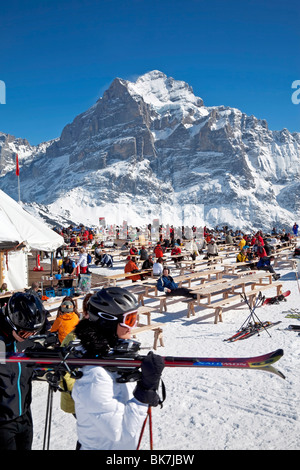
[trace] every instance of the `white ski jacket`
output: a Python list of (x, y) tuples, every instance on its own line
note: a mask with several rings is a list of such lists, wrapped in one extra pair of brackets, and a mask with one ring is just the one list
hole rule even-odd
[(136, 450), (142, 427), (147, 414), (148, 405), (140, 402), (133, 397), (133, 391), (136, 385), (136, 382), (119, 383), (115, 380), (118, 376), (117, 372), (111, 372), (102, 367), (88, 366), (82, 367), (83, 377), (75, 381), (72, 394), (75, 404), (75, 410), (77, 421), (77, 428), (78, 440), (81, 445), (81, 450)]

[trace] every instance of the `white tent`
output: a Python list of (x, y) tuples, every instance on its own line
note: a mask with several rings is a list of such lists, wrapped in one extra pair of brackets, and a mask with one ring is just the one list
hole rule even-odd
[[(64, 243), (64, 239), (42, 222), (34, 217), (23, 209), (20, 204), (15, 201), (2, 191), (0, 189), (0, 246), (24, 244), (28, 250), (47, 251), (53, 252)], [(9, 290), (17, 290), (23, 288), (28, 285), (27, 254), (23, 250), (15, 251), (3, 248), (6, 253), (5, 262), (2, 262), (2, 282), (6, 282)]]
[(42, 222), (34, 217), (23, 209), (20, 204), (15, 201), (1, 190), (0, 191), (0, 242), (14, 241), (26, 243), (28, 247), (34, 250), (47, 251), (53, 251), (64, 244), (64, 239)]

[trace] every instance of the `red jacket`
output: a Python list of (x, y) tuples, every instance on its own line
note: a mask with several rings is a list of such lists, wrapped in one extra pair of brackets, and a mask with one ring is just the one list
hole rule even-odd
[(262, 246), (258, 246), (257, 251), (256, 250), (257, 255), (259, 258), (266, 257), (267, 255), (265, 248)]
[(157, 245), (154, 250), (156, 258), (164, 257), (163, 256), (164, 254), (162, 249), (160, 245)]
[[(129, 260), (125, 266), (124, 271), (125, 273), (129, 273), (135, 270), (138, 270), (138, 268), (136, 264), (135, 264), (133, 260)], [(133, 281), (139, 280), (141, 279), (140, 274), (136, 274), (127, 278), (130, 279)]]

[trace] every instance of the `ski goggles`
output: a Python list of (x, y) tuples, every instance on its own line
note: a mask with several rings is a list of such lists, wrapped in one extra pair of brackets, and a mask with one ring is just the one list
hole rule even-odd
[(35, 331), (18, 330), (16, 332), (18, 336), (24, 340), (30, 338), (32, 336), (34, 336), (38, 333)]
[(120, 326), (129, 328), (133, 328), (136, 326), (138, 319), (138, 311), (136, 310), (132, 311), (130, 311), (123, 314), (122, 317), (120, 316), (121, 321), (119, 321)]
[(72, 302), (70, 301), (64, 301), (61, 305), (61, 311), (65, 313), (69, 313), (74, 311), (74, 306)]

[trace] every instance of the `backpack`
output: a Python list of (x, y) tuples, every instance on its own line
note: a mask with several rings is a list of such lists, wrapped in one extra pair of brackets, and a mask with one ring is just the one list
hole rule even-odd
[(90, 264), (92, 262), (92, 258), (89, 252), (87, 255), (87, 264)]

